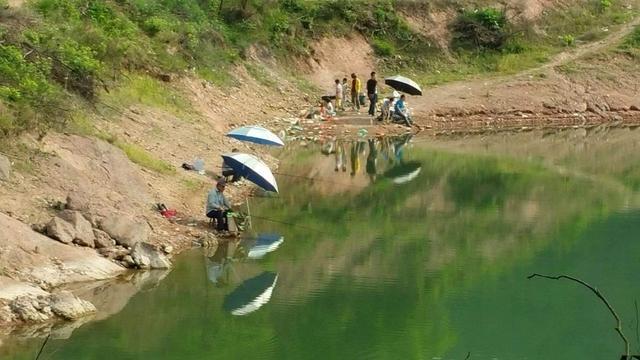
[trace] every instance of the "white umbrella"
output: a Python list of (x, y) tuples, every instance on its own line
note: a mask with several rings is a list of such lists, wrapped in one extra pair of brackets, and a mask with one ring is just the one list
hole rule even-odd
[(277, 250), (279, 246), (283, 243), (284, 239), (285, 238), (278, 234), (261, 234), (255, 241), (249, 249), (248, 258), (253, 259), (260, 259), (270, 252)]
[(420, 173), (421, 172), (421, 168), (417, 168), (417, 169), (408, 174), (399, 176), (393, 179), (393, 183), (398, 184), (402, 184), (407, 183), (411, 181), (417, 177)]
[(228, 154), (222, 155), (226, 165), (233, 169), (236, 174), (245, 178), (264, 189), (268, 191), (278, 192), (278, 187), (274, 175), (265, 163), (253, 155), (242, 153), (232, 153)]
[(278, 136), (267, 129), (259, 126), (245, 126), (233, 130), (228, 133), (227, 132), (227, 136), (234, 138), (238, 140), (251, 142), (263, 145), (280, 146), (284, 146), (283, 142)]
[(223, 305), (224, 309), (237, 316), (242, 316), (254, 312), (269, 302), (278, 279), (278, 274), (271, 272), (265, 272), (244, 282), (230, 294), (226, 296)]

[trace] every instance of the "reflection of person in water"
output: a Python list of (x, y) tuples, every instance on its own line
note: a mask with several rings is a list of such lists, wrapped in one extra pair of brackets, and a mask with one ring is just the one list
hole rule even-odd
[(335, 155), (335, 162), (336, 160), (335, 170), (337, 173), (340, 169), (341, 170), (346, 173), (346, 156), (345, 145), (343, 141), (341, 140), (337, 140), (336, 142)]
[(395, 153), (395, 157), (397, 162), (402, 163), (403, 161), (403, 156), (404, 148), (409, 142), (412, 137), (412, 135), (410, 134), (409, 134), (397, 137), (394, 141)]
[(357, 142), (352, 142), (351, 147), (351, 176), (355, 176), (356, 174), (360, 172), (361, 166), (361, 157), (365, 154), (366, 150), (366, 143), (362, 141), (355, 141)]
[(226, 286), (229, 282), (229, 275), (228, 266), (230, 261), (228, 257), (229, 246), (229, 242), (221, 242), (216, 249), (214, 255), (206, 257), (205, 261), (207, 269), (207, 276), (210, 282), (217, 286)]
[(377, 162), (378, 150), (375, 143), (375, 139), (368, 139), (369, 150), (369, 154), (367, 157), (366, 167), (366, 171), (369, 176), (371, 181), (373, 182), (376, 180), (377, 170)]

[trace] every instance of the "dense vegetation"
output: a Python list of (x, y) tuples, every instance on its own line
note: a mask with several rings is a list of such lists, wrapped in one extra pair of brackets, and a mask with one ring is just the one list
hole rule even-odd
[[(598, 25), (624, 20), (620, 6), (610, 1), (590, 1), (591, 6), (583, 6), (565, 17), (551, 14), (545, 42), (529, 30), (528, 24), (513, 25), (502, 10), (487, 8), (465, 10), (451, 23), (453, 53), (445, 55), (428, 38), (412, 30), (398, 11), (427, 10), (440, 3), (410, 3), (387, 0), (339, 0), (317, 1), (295, 0), (30, 0), (23, 9), (10, 9), (0, 1), (0, 133), (8, 134), (26, 129), (42, 129), (66, 126), (72, 104), (90, 104), (101, 100), (100, 94), (117, 86), (125, 75), (145, 74), (152, 77), (162, 78), (171, 73), (190, 72), (221, 86), (233, 85), (232, 66), (243, 62), (250, 45), (259, 44), (267, 48), (283, 62), (293, 56), (309, 56), (312, 41), (325, 35), (362, 34), (369, 40), (383, 67), (426, 75), (423, 80), (430, 83), (445, 81), (483, 72), (509, 72), (544, 60), (554, 46), (563, 45), (557, 36), (564, 36), (565, 41), (594, 29)], [(259, 78), (261, 71), (248, 64), (248, 72)]]

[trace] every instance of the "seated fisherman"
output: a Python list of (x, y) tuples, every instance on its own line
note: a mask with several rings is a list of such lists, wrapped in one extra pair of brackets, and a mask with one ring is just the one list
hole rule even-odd
[(226, 186), (226, 182), (224, 178), (221, 178), (217, 183), (215, 188), (208, 193), (206, 209), (206, 217), (216, 220), (216, 230), (221, 231), (229, 231), (227, 216), (231, 208), (223, 193)]
[(405, 102), (406, 96), (403, 94), (400, 98), (395, 104), (394, 108), (394, 117), (396, 117), (399, 119), (408, 126), (411, 127), (412, 125), (411, 119), (407, 108)]

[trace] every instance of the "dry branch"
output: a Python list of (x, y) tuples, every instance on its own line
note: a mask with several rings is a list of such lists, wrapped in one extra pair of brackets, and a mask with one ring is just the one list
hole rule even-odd
[(543, 278), (556, 280), (565, 279), (573, 281), (580, 284), (589, 289), (603, 302), (616, 321), (616, 325), (615, 330), (619, 335), (625, 345), (625, 351), (623, 359), (628, 359), (630, 350), (629, 349), (629, 343), (626, 337), (623, 332), (622, 327), (622, 323), (618, 315), (609, 302), (599, 290), (591, 285), (580, 279), (571, 276), (565, 275), (551, 276), (534, 273), (526, 278), (531, 279), (538, 276)]

